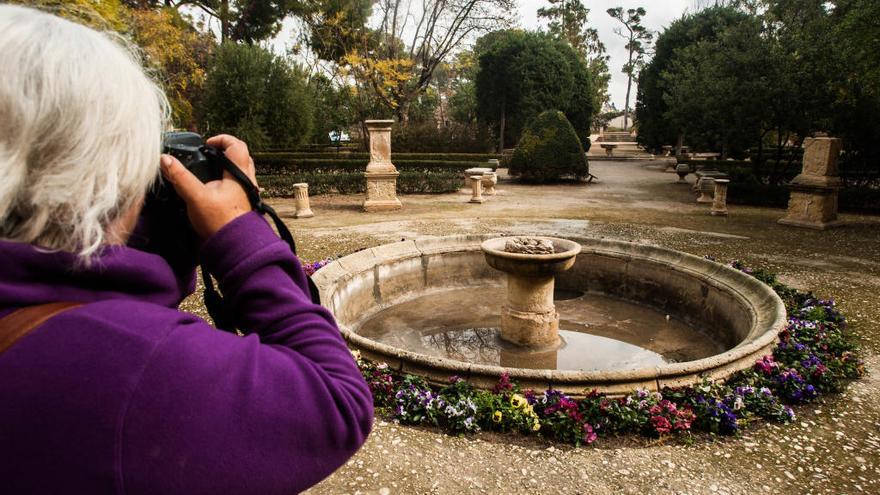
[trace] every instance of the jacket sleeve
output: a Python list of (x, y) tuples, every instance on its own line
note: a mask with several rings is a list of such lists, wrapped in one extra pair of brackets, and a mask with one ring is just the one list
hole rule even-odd
[(373, 423), (372, 397), (329, 311), (310, 302), (305, 275), (297, 259), (260, 216), (251, 213), (234, 220), (206, 242), (202, 249), (202, 260), (218, 279), (223, 294), (247, 336), (243, 338), (213, 329), (200, 319), (177, 312), (174, 328), (154, 351), (129, 402), (122, 428), (120, 469), (125, 493), (206, 494), (265, 494), (296, 493), (320, 481), (344, 463), (363, 444)]

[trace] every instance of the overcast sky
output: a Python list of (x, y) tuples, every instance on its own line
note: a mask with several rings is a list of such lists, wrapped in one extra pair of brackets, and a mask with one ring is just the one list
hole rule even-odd
[[(701, 0), (582, 0), (590, 11), (588, 22), (597, 29), (601, 40), (605, 45), (610, 57), (609, 65), (612, 77), (609, 89), (610, 99), (619, 109), (623, 108), (626, 94), (627, 78), (620, 70), (627, 59), (624, 39), (614, 33), (614, 28), (621, 24), (606, 13), (607, 9), (619, 6), (625, 9), (642, 6), (647, 12), (642, 22), (650, 31), (661, 31), (673, 21), (678, 18), (687, 10), (694, 10), (694, 6)], [(550, 4), (545, 0), (517, 0), (520, 27), (531, 30), (545, 27), (546, 23), (538, 21), (537, 10)], [(283, 52), (285, 46), (290, 43), (293, 27), (292, 21), (286, 21), (283, 29), (271, 44), (276, 51)], [(630, 105), (634, 107), (635, 97), (635, 83), (630, 98)]]

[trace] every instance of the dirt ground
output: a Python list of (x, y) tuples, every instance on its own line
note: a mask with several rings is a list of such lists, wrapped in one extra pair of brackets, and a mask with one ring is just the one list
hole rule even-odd
[(482, 205), (468, 204), (469, 193), (402, 196), (402, 212), (363, 214), (360, 196), (322, 196), (311, 198), (316, 217), (294, 221), (292, 200), (272, 200), (294, 231), (302, 258), (313, 260), (416, 236), (490, 232), (597, 236), (653, 244), (723, 260), (740, 259), (750, 265), (776, 271), (786, 283), (839, 301), (863, 347), (869, 370), (868, 376), (850, 385), (846, 393), (797, 409), (798, 419), (792, 426), (762, 425), (752, 427), (738, 438), (720, 439), (697, 435), (691, 441), (660, 443), (637, 439), (600, 439), (594, 446), (577, 449), (540, 439), (484, 434), (456, 438), (428, 429), (405, 427), (378, 419), (369, 441), (347, 465), (308, 492), (314, 494), (363, 493), (573, 493), (730, 493), (880, 493), (880, 246), (880, 216), (841, 215), (850, 225), (831, 231), (814, 231), (777, 225), (785, 210), (729, 205), (730, 217), (710, 217), (707, 206), (698, 204), (688, 186), (673, 183), (678, 178), (656, 162), (591, 162), (591, 170), (601, 181), (587, 185), (525, 186), (502, 180), (497, 195)]

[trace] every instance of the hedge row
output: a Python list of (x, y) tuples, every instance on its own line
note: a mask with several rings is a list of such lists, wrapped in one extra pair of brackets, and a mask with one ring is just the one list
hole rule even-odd
[[(265, 197), (292, 197), (294, 193), (293, 184), (303, 182), (308, 183), (310, 196), (329, 193), (352, 194), (365, 193), (365, 180), (363, 171), (352, 171), (332, 172), (321, 170), (319, 171), (302, 171), (284, 174), (261, 175), (258, 180)], [(397, 180), (397, 192), (403, 194), (445, 193), (459, 191), (464, 185), (464, 175), (457, 170), (441, 169), (403, 169)]]
[[(291, 174), (322, 171), (332, 173), (364, 171), (369, 159), (294, 159), (260, 156), (254, 156), (257, 175), (268, 175)], [(444, 170), (455, 171), (460, 174), (466, 169), (478, 167), (487, 167), (488, 163), (484, 162), (425, 160), (401, 160), (393, 161), (399, 171), (416, 169), (423, 170)]]
[[(291, 161), (307, 159), (346, 159), (369, 160), (369, 153), (357, 151), (353, 152), (343, 151), (338, 152), (262, 152), (252, 154), (256, 162), (261, 159), (272, 160), (287, 160)], [(397, 160), (412, 161), (449, 161), (486, 162), (491, 159), (501, 159), (501, 154), (475, 153), (393, 153), (391, 159), (396, 164)]]

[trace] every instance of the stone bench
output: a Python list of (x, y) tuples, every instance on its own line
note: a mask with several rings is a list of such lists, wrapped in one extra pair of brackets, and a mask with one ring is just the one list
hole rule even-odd
[(496, 195), (495, 186), (498, 180), (497, 175), (494, 169), (485, 167), (476, 167), (465, 170), (465, 175), (466, 183), (471, 177), (478, 176), (482, 177), (482, 189), (488, 195), (492, 196)]

